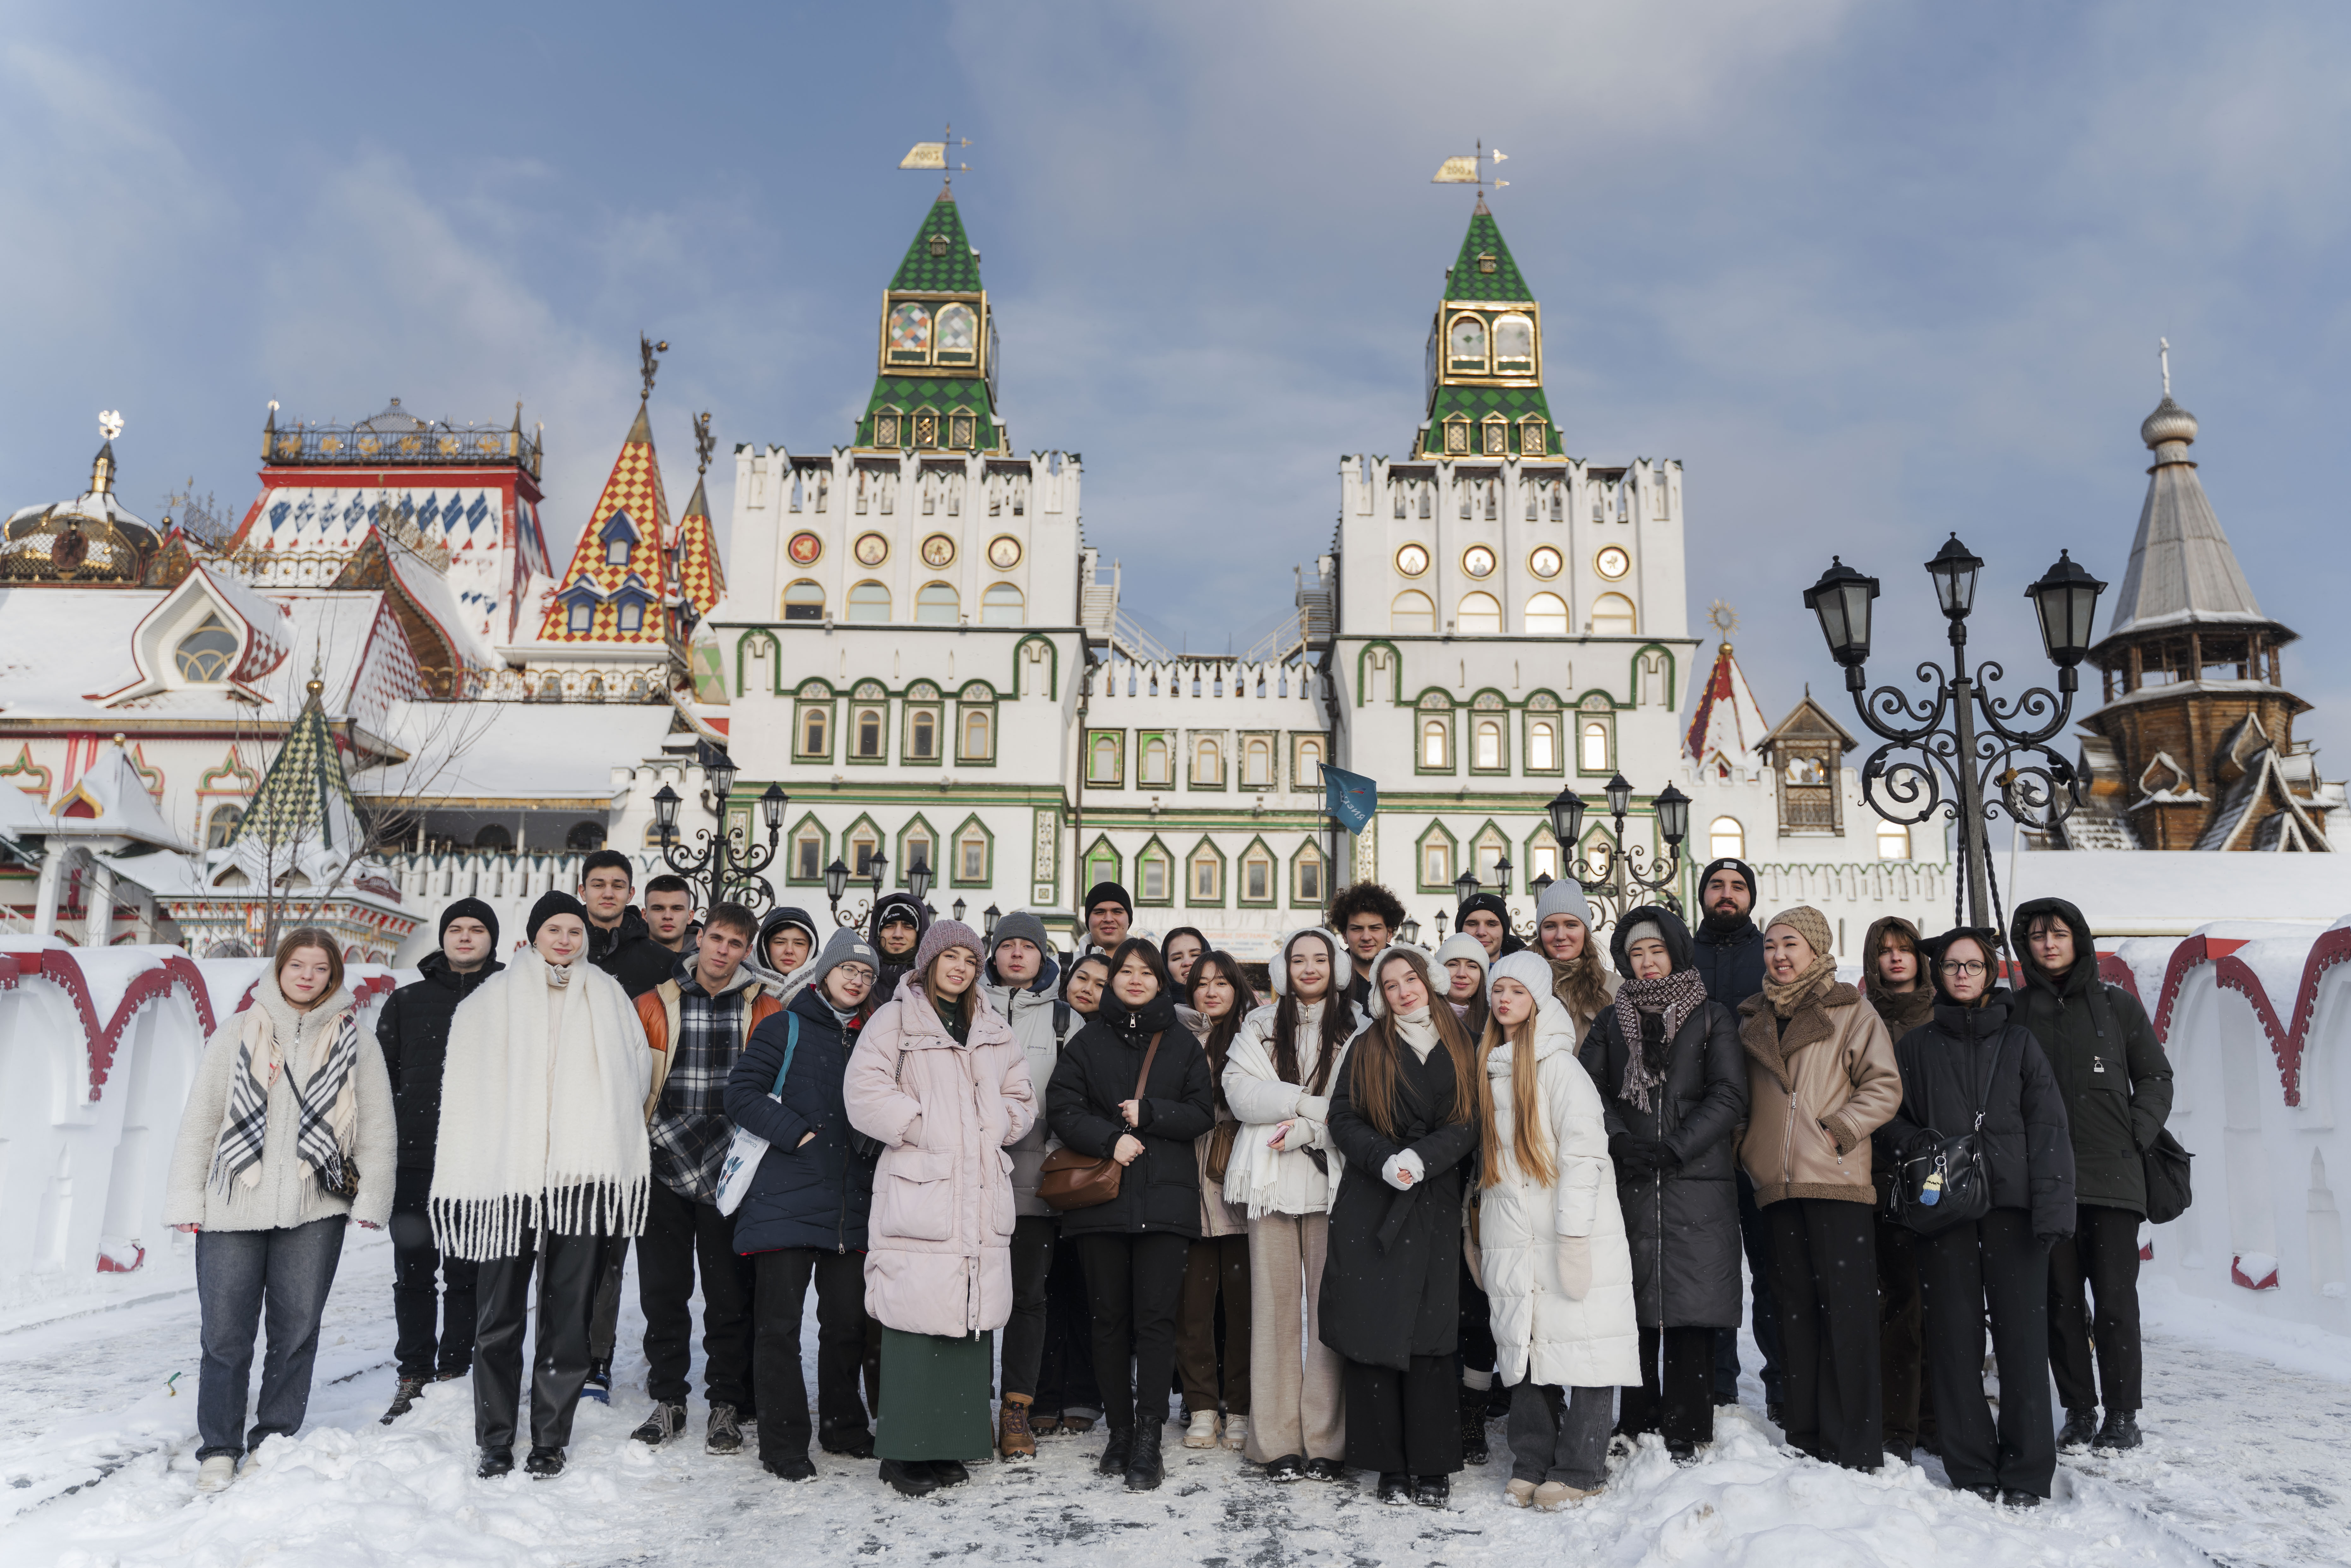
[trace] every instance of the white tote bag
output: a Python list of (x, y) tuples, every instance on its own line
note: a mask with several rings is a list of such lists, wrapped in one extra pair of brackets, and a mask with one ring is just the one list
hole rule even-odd
[[(716, 1193), (716, 1208), (723, 1215), (732, 1215), (741, 1204), (769, 1145), (766, 1139), (738, 1124), (733, 1130)], [(783, 1061), (768, 1097), (780, 1103), (780, 1092), (796, 1051), (800, 1020), (796, 1013), (787, 1012), (788, 1027), (787, 1046)]]

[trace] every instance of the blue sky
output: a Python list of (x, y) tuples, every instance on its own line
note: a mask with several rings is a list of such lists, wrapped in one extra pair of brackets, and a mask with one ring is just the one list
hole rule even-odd
[(948, 119), (977, 141), (958, 194), (1000, 315), (1006, 411), (1016, 444), (1084, 454), (1088, 538), (1124, 562), (1129, 603), (1196, 650), (1245, 644), (1287, 607), (1292, 572), (1330, 538), (1341, 453), (1402, 453), (1419, 414), (1422, 342), (1469, 197), (1426, 176), (1479, 136), (1511, 154), (1495, 211), (1546, 308), (1549, 396), (1570, 451), (1601, 460), (1675, 455), (1687, 464), (1693, 617), (1719, 595), (1741, 610), (1740, 654), (1770, 713), (1836, 679), (1797, 597), (1835, 550), (1886, 579), (1880, 678), (1938, 646), (1921, 563), (1952, 528), (1990, 561), (1977, 650), (2043, 671), (2020, 592), (2063, 545), (2118, 584), (2146, 477), (2136, 426), (2157, 399), (2154, 340), (2170, 338), (2178, 396), (2202, 419), (2201, 474), (2267, 612), (2304, 633), (2286, 663), (2334, 776), (2351, 767), (2351, 680), (2344, 677), (2351, 184), (2351, 13), (2326, 7), (2158, 5), (1874, 6), (1827, 0), (1629, 6), (1186, 4), (673, 6), (9, 6), (0, 59), (5, 383), (0, 498), (12, 507), (71, 493), (86, 475), (99, 408), (125, 413), (122, 489), (149, 516), (187, 477), (242, 511), (267, 399), (302, 418), (360, 418), (394, 394), (430, 415), (545, 421), (551, 528), (575, 533), (632, 410), (637, 329), (672, 341), (653, 407), (674, 506), (691, 486), (690, 412), (710, 408), (719, 438), (817, 450), (844, 439), (869, 388), (878, 294), (936, 187), (894, 162)]

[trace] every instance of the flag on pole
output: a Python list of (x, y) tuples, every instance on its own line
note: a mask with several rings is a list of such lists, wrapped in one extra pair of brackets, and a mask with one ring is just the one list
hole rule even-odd
[(1322, 769), (1326, 796), (1326, 811), (1340, 821), (1351, 833), (1361, 834), (1369, 824), (1377, 808), (1378, 786), (1369, 778), (1325, 765)]

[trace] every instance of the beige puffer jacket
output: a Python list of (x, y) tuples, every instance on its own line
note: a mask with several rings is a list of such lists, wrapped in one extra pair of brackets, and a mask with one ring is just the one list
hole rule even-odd
[(1749, 1061), (1750, 1111), (1740, 1155), (1762, 1207), (1790, 1197), (1876, 1204), (1869, 1135), (1898, 1109), (1903, 1092), (1890, 1038), (1881, 1019), (1852, 986), (1838, 981), (1806, 1000), (1789, 1020), (1783, 1035), (1769, 998), (1761, 992), (1740, 1004), (1740, 1039)]

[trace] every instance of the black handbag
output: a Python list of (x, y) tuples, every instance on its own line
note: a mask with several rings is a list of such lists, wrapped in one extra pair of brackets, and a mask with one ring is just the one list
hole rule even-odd
[(2177, 1219), (2192, 1203), (2190, 1164), (2192, 1156), (2168, 1129), (2159, 1133), (2155, 1145), (2143, 1155), (2147, 1221), (2159, 1225)]
[(1892, 1217), (1918, 1235), (1930, 1236), (1984, 1217), (1991, 1208), (1991, 1173), (1981, 1138), (1991, 1089), (2005, 1050), (2004, 1038), (1992, 1052), (1972, 1126), (1967, 1134), (1947, 1138), (1932, 1129), (1933, 1143), (1904, 1156), (1896, 1164)]

